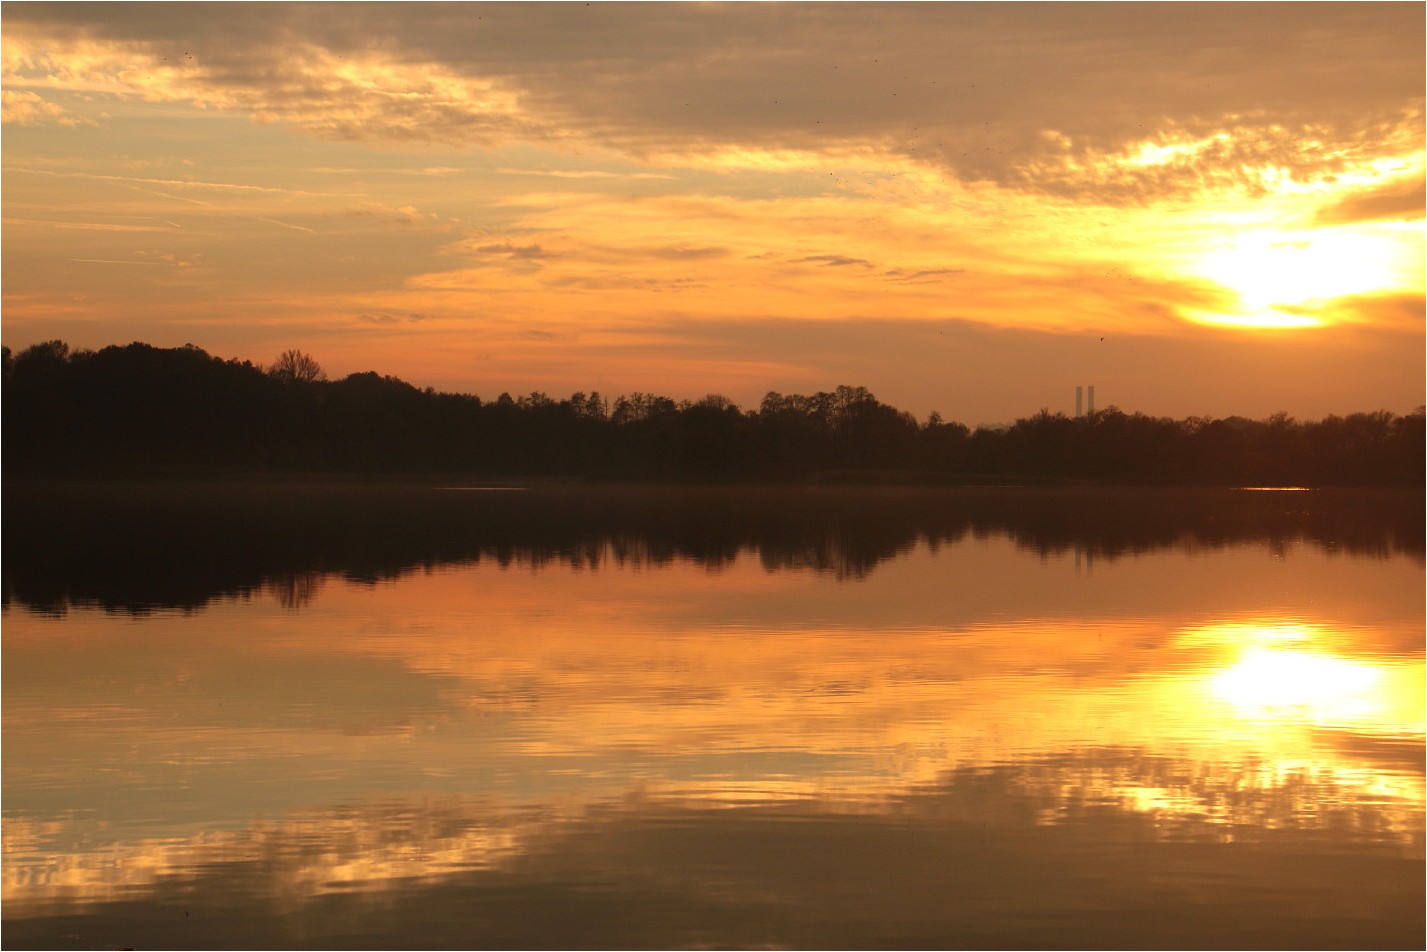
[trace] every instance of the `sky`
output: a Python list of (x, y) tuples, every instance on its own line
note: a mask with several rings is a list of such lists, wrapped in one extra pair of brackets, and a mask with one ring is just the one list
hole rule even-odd
[(1076, 385), (1096, 386), (1097, 405), (1172, 417), (1408, 411), (1424, 402), (1424, 9), (1422, 3), (985, 3), (39, 4), (1, 6), (3, 341), (14, 350), (54, 337), (87, 349), (137, 340), (267, 363), (292, 346), (312, 353), (333, 378), (368, 370), (493, 400), (499, 393), (652, 392), (684, 399), (719, 392), (752, 409), (766, 392), (807, 393), (853, 384), (902, 409), (977, 425), (1074, 408)]

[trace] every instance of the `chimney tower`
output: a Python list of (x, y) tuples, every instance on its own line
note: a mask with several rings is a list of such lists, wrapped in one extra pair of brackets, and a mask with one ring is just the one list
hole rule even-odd
[(1076, 386), (1075, 391), (1075, 415), (1077, 418), (1081, 416), (1083, 411), (1083, 386)]
[(1088, 387), (1088, 414), (1093, 415), (1095, 411), (1095, 388), (1093, 384)]

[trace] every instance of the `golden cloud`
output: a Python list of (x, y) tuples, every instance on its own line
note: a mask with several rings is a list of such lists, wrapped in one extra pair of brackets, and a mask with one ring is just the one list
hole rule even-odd
[(1407, 7), (1296, 6), (1275, 11), (1240, 7), (1071, 7), (1063, 9), (941, 6), (779, 9), (741, 6), (579, 9), (577, 21), (534, 6), (447, 8), (365, 5), (333, 18), (317, 6), (293, 4), (256, 13), (239, 8), (215, 17), (194, 7), (172, 9), (161, 28), (148, 11), (17, 7), (7, 15), (4, 80), (16, 92), (62, 89), (239, 111), (263, 122), (285, 122), (317, 136), (379, 144), (434, 143), (481, 147), (513, 141), (612, 149), (655, 165), (683, 155), (691, 162), (786, 170), (858, 150), (926, 164), (958, 179), (1119, 204), (1221, 187), (1254, 192), (1283, 177), (1315, 181), (1421, 142), (1421, 20)]
[(44, 99), (35, 93), (22, 90), (6, 89), (0, 91), (0, 121), (20, 125), (56, 124), (63, 126), (74, 126), (82, 124), (93, 124), (93, 120), (74, 116), (62, 106)]

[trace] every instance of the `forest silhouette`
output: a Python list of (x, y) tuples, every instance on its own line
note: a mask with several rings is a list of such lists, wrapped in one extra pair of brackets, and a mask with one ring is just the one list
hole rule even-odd
[(397, 378), (368, 371), (329, 381), (315, 358), (293, 349), (268, 366), (214, 357), (197, 347), (161, 348), (141, 343), (77, 351), (51, 340), (14, 353), (4, 348), (3, 443), (6, 477), (75, 474), (98, 477), (288, 474), (480, 478), (549, 477), (617, 481), (1056, 483), (1235, 486), (1421, 485), (1424, 480), (1424, 410), (1401, 416), (1382, 410), (1300, 423), (1281, 413), (1264, 420), (1155, 417), (1109, 408), (1075, 418), (1043, 411), (1007, 426), (970, 428), (932, 413), (925, 422), (880, 401), (863, 387), (846, 386), (810, 395), (768, 393), (754, 410), (715, 394), (692, 402), (642, 392), (610, 398), (589, 391), (558, 400), (540, 392), (492, 400), (419, 388)]

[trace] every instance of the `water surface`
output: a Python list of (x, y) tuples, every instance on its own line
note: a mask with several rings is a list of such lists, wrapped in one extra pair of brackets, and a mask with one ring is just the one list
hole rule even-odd
[(1420, 495), (905, 491), (536, 491), (514, 494), (305, 487), (84, 493), (7, 488), (4, 642), (4, 917), (10, 947), (1337, 947), (1420, 947), (1423, 931), (1423, 576)]

